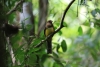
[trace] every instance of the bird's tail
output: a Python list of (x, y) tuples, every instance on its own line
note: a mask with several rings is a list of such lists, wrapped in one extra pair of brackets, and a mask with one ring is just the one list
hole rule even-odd
[(51, 41), (52, 43), (52, 38), (51, 38), (47, 40), (47, 54), (53, 53), (52, 52), (52, 45)]

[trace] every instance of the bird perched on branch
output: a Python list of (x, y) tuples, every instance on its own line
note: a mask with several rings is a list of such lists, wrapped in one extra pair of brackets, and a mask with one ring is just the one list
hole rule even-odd
[[(47, 21), (44, 31), (44, 35), (47, 37), (55, 31), (54, 28), (53, 23), (52, 25), (52, 20), (48, 20), (50, 21)], [(47, 39), (47, 52), (48, 54), (52, 53), (52, 42), (51, 44), (52, 40), (52, 35), (51, 37)]]

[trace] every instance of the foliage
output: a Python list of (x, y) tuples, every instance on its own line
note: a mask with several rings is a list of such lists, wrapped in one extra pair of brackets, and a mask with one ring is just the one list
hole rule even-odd
[[(29, 36), (25, 33), (29, 31), (28, 29), (20, 30), (19, 33), (10, 38), (11, 42), (14, 52), (16, 60), (16, 62), (15, 66), (12, 65), (11, 59), (9, 54), (8, 66), (10, 67), (23, 67), (26, 65), (28, 65), (30, 67), (67, 67), (100, 67), (100, 46), (100, 41), (99, 43), (100, 37), (100, 30), (99, 32), (100, 24), (100, 9), (99, 0), (76, 0), (75, 2), (68, 11), (64, 21), (64, 25), (65, 27), (55, 34), (52, 41), (53, 45), (53, 53), (48, 55), (46, 52), (46, 43), (44, 43), (41, 47), (35, 48), (36, 45), (41, 42), (44, 38), (43, 31), (41, 34), (40, 38), (38, 38), (34, 37), (34, 39), (28, 48), (29, 49), (24, 48), (27, 47), (23, 45), (28, 44), (28, 40)], [(57, 29), (60, 24), (60, 23), (62, 16), (63, 13), (67, 5), (69, 4), (70, 0), (51, 0), (49, 1), (48, 18), (46, 19), (50, 19), (54, 21), (55, 30), (56, 29)], [(35, 0), (31, 2), (34, 4), (34, 8), (33, 12), (36, 18), (35, 19), (36, 24), (35, 25), (37, 28), (38, 14), (38, 2), (39, 1)], [(19, 0), (15, 0), (11, 1), (12, 0), (7, 0), (5, 8), (6, 12), (10, 10), (14, 5), (16, 1), (20, 1)], [(15, 17), (15, 14), (13, 13), (8, 16), (9, 23), (10, 21), (11, 25)], [(22, 41), (22, 37), (25, 36), (25, 39), (26, 40)], [(16, 10), (20, 10), (19, 6)], [(23, 42), (25, 43), (21, 43), (21, 42)]]

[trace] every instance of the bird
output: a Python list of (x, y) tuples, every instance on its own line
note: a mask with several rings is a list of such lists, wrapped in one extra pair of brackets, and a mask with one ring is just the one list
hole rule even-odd
[[(46, 23), (44, 31), (44, 35), (47, 37), (55, 31), (54, 27), (52, 23), (52, 20), (48, 20)], [(47, 39), (47, 54), (51, 54), (52, 52), (52, 37), (54, 36), (51, 36), (51, 37)]]

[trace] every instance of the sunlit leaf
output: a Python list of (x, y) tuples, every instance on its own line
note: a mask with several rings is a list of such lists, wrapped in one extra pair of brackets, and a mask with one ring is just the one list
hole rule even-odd
[(83, 33), (83, 31), (81, 25), (78, 29), (79, 35), (82, 35)]

